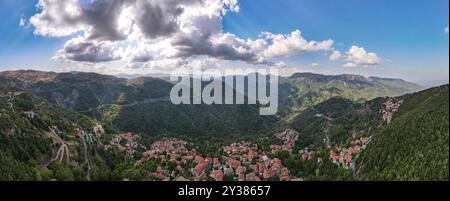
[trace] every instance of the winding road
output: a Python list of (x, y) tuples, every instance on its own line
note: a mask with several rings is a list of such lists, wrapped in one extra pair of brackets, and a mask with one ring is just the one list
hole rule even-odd
[(133, 103), (125, 104), (102, 104), (94, 108), (91, 108), (87, 110), (76, 111), (76, 112), (83, 113), (91, 112), (94, 110), (99, 110), (102, 108), (109, 106), (115, 106), (115, 105), (123, 107), (131, 107), (140, 104), (145, 104), (159, 102), (167, 102), (171, 101), (170, 98), (158, 98), (154, 99), (149, 99), (142, 101), (137, 101)]

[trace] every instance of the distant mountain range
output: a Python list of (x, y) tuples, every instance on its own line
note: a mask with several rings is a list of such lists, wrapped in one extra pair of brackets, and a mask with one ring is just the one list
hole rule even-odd
[(307, 73), (297, 73), (290, 77), (281, 79), (280, 84), (280, 101), (283, 106), (281, 113), (286, 114), (305, 109), (310, 106), (315, 105), (328, 100), (333, 97), (342, 97), (357, 102), (361, 102), (384, 96), (397, 96), (418, 91), (423, 89), (422, 86), (399, 79), (389, 79), (373, 77), (366, 78), (366, 77), (355, 75), (345, 75), (329, 76)]
[[(342, 97), (353, 101), (360, 102), (383, 96), (397, 96), (417, 91), (423, 88), (416, 84), (397, 79), (370, 78), (354, 75), (329, 76), (307, 73), (299, 73), (287, 78), (280, 78), (279, 98), (280, 104), (278, 117), (263, 117), (259, 115), (256, 106), (246, 105), (206, 105), (176, 106), (170, 103), (169, 96), (173, 84), (158, 78), (143, 77), (130, 79), (119, 78), (112, 76), (81, 72), (59, 73), (32, 71), (11, 71), (0, 73), (0, 78), (11, 80), (19, 86), (20, 90), (29, 92), (63, 108), (69, 109), (106, 122), (110, 125), (115, 125), (118, 129), (144, 133), (150, 135), (156, 135), (166, 133), (177, 133), (201, 135), (205, 132), (204, 127), (209, 127), (219, 135), (232, 132), (237, 134), (260, 133), (278, 118), (283, 118), (293, 113), (328, 100), (333, 97)], [(176, 122), (177, 126), (172, 125)]]
[[(141, 157), (142, 151), (137, 150), (130, 156), (120, 150), (104, 148), (120, 133), (132, 132), (142, 138), (140, 142), (145, 145), (163, 137), (176, 137), (193, 143), (205, 155), (221, 155), (216, 149), (223, 145), (243, 140), (261, 143), (262, 148), (279, 141), (272, 138), (274, 133), (293, 128), (301, 134), (293, 152), (299, 153), (306, 148), (315, 149), (320, 155), (307, 156), (315, 159), (329, 161), (324, 164), (307, 162), (301, 159), (302, 155), (290, 154), (272, 156), (280, 158), (285, 166), (290, 168), (293, 175), (308, 180), (335, 180), (346, 179), (369, 180), (448, 180), (448, 142), (448, 85), (416, 93), (424, 88), (419, 85), (401, 80), (351, 75), (328, 76), (308, 73), (298, 73), (290, 77), (280, 78), (280, 112), (274, 116), (260, 116), (258, 105), (173, 105), (169, 99), (169, 92), (174, 84), (159, 78), (144, 77), (128, 79), (105, 75), (78, 72), (62, 73), (31, 71), (9, 71), (0, 73), (0, 180), (112, 180), (121, 180), (125, 178), (141, 178), (133, 174), (146, 170), (132, 168), (137, 159)], [(335, 147), (350, 147), (352, 140), (370, 136), (371, 142), (365, 150), (353, 155), (354, 159), (349, 164), (332, 160), (331, 153), (340, 150)], [(65, 159), (64, 144), (69, 148)], [(97, 131), (100, 124), (103, 132)], [(404, 168), (396, 172), (399, 166)], [(96, 134), (93, 141), (91, 134)], [(392, 147), (391, 140), (396, 146)]]
[[(28, 90), (32, 90), (40, 94), (44, 94), (49, 100), (54, 99), (53, 102), (57, 100), (58, 93), (62, 93), (64, 97), (70, 96), (64, 90), (73, 88), (78, 92), (91, 93), (97, 96), (93, 102), (86, 103), (72, 100), (70, 104), (66, 101), (58, 100), (65, 107), (76, 110), (89, 106), (98, 106), (98, 104), (123, 103), (130, 103), (136, 101), (141, 101), (147, 98), (160, 98), (168, 96), (172, 83), (167, 83), (167, 79), (147, 77), (140, 77), (129, 79), (91, 73), (76, 72), (64, 73), (43, 72), (35, 71), (8, 71), (6, 72), (0, 72), (0, 77), (4, 78), (13, 79), (23, 82), (24, 86)], [(362, 76), (354, 75), (344, 75), (330, 76), (308, 73), (298, 73), (288, 77), (280, 77), (280, 100), (286, 105), (281, 105), (287, 110), (292, 110), (303, 109), (310, 106), (324, 101), (336, 96), (344, 97), (354, 101), (362, 101), (371, 99), (382, 96), (397, 96), (422, 90), (422, 86), (399, 79), (391, 79), (372, 77), (367, 78)]]

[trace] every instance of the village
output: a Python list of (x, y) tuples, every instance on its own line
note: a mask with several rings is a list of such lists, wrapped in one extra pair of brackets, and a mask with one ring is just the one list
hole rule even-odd
[[(139, 143), (140, 137), (130, 133), (118, 134), (112, 139), (107, 147), (117, 146), (119, 150), (123, 151), (131, 156), (139, 150), (145, 150), (142, 155), (135, 163), (134, 168), (144, 168), (147, 172), (146, 179), (153, 181), (303, 181), (303, 178), (298, 178), (290, 174), (289, 168), (285, 167), (282, 160), (276, 157), (277, 153), (282, 152), (286, 152), (290, 154), (298, 154), (302, 161), (309, 160), (313, 160), (319, 164), (323, 162), (324, 158), (318, 156), (320, 151), (306, 147), (296, 152), (294, 150), (296, 143), (299, 139), (299, 135), (294, 129), (288, 129), (273, 136), (282, 144), (270, 144), (268, 150), (264, 149), (256, 144), (244, 141), (237, 142), (220, 148), (220, 156), (215, 156), (203, 155), (197, 150), (193, 144), (183, 140), (174, 138), (164, 138), (153, 143), (148, 149), (143, 145)], [(342, 147), (337, 145), (327, 150), (330, 160), (339, 167), (347, 169), (351, 167), (353, 161), (356, 155), (366, 148), (371, 139), (370, 137), (361, 137), (353, 140), (350, 147)], [(154, 168), (146, 169), (151, 162), (156, 164)]]
[(269, 146), (271, 150), (262, 150), (258, 145), (243, 141), (224, 146), (220, 148), (221, 156), (214, 157), (201, 155), (193, 145), (183, 140), (172, 138), (165, 138), (157, 141), (152, 144), (149, 149), (139, 143), (140, 138), (136, 135), (129, 133), (117, 134), (106, 146), (107, 150), (115, 146), (121, 151), (125, 152), (131, 156), (139, 150), (145, 149), (140, 159), (136, 161), (135, 168), (139, 168), (148, 162), (153, 161), (157, 161), (157, 165), (155, 169), (149, 170), (146, 176), (148, 180), (173, 181), (223, 181), (227, 180), (244, 181), (266, 181), (270, 180), (283, 181), (300, 181), (303, 179), (290, 176), (288, 168), (284, 167), (280, 159), (272, 156), (279, 151), (285, 151), (292, 152), (299, 135), (293, 130), (287, 130), (274, 136), (284, 143), (280, 145), (273, 144)]
[(330, 152), (330, 158), (334, 164), (347, 169), (351, 168), (352, 165), (355, 159), (355, 155), (359, 154), (362, 150), (366, 149), (367, 146), (370, 142), (372, 138), (370, 137), (362, 137), (360, 138), (352, 141), (350, 147), (343, 147), (336, 145), (335, 146)]
[[(299, 139), (299, 133), (291, 128), (284, 131), (273, 135), (273, 139), (270, 144), (266, 147), (253, 143), (245, 141), (236, 142), (229, 145), (220, 147), (219, 154), (214, 156), (201, 154), (197, 149), (194, 144), (180, 139), (172, 138), (164, 138), (156, 141), (149, 147), (143, 145), (141, 136), (130, 132), (113, 135), (111, 139), (104, 147), (107, 150), (115, 148), (131, 157), (141, 157), (134, 164), (134, 168), (138, 169), (141, 168), (147, 172), (144, 179), (152, 181), (303, 181), (304, 179), (291, 175), (289, 168), (284, 166), (283, 161), (277, 157), (279, 152), (284, 152), (292, 155), (296, 155), (303, 161), (313, 161), (318, 164), (323, 163), (324, 159), (323, 151), (329, 156), (325, 157), (338, 167), (347, 169), (351, 168), (358, 155), (363, 151), (372, 140), (372, 138), (354, 134), (353, 139), (346, 145), (340, 145), (336, 144), (332, 147), (328, 147), (324, 144), (325, 149), (305, 147), (295, 152), (295, 147)], [(94, 134), (91, 134), (93, 139), (103, 135), (104, 131), (101, 125), (93, 126)], [(56, 158), (62, 159), (66, 152), (59, 150)], [(154, 163), (154, 168), (148, 168), (147, 163)], [(49, 128), (52, 130), (57, 130), (57, 126)], [(62, 149), (66, 146), (61, 142)], [(67, 160), (69, 160), (69, 154), (67, 153)], [(83, 134), (78, 137), (82, 138)], [(126, 178), (123, 180), (130, 180)]]
[(394, 98), (390, 98), (384, 103), (384, 107), (381, 111), (381, 112), (383, 115), (383, 121), (389, 124), (392, 121), (394, 113), (398, 111), (400, 107), (403, 103), (403, 100), (397, 100)]

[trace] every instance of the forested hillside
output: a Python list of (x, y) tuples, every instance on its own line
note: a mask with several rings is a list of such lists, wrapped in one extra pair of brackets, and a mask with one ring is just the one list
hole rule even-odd
[[(94, 127), (98, 125), (96, 120), (50, 104), (41, 99), (25, 93), (11, 90), (10, 92), (0, 94), (0, 180), (106, 180), (114, 178), (111, 172), (112, 166), (104, 160), (114, 154), (113, 150), (107, 151), (103, 149), (102, 141), (109, 136), (103, 132), (94, 134)], [(120, 161), (124, 154), (117, 154), (115, 161)]]
[(393, 121), (388, 125), (377, 131), (376, 136), (371, 144), (368, 148), (361, 156), (358, 167), (358, 174), (362, 180), (448, 180), (449, 174), (449, 87), (447, 85), (436, 88), (404, 97), (404, 102), (395, 115)]
[(416, 92), (424, 88), (419, 85), (398, 79), (387, 79), (372, 77), (368, 78), (356, 75), (342, 75), (330, 76), (308, 73), (298, 73), (286, 78), (280, 79), (280, 102), (282, 106), (279, 112), (284, 115), (288, 115), (318, 104), (328, 100), (334, 97), (340, 97), (348, 99), (354, 102), (362, 103), (378, 97), (384, 97), (388, 96), (393, 97), (403, 95), (407, 93)]
[[(334, 98), (310, 108), (285, 122), (281, 122), (299, 131), (301, 140), (297, 145), (298, 150), (307, 147), (320, 154), (313, 154), (313, 157), (326, 158), (333, 161), (336, 165), (353, 171), (353, 177), (351, 171), (345, 177), (345, 173), (339, 177), (348, 179), (363, 180), (448, 180), (449, 126), (448, 100), (449, 96), (448, 85), (446, 85), (416, 93), (394, 98), (379, 98), (363, 103), (353, 103), (348, 100), (340, 98)], [(289, 166), (292, 170), (304, 165), (305, 161), (298, 161)], [(323, 173), (321, 166), (309, 165), (310, 174), (319, 169)], [(317, 175), (321, 177), (332, 178), (336, 173), (330, 173)], [(363, 146), (357, 144), (365, 138)]]
[(167, 97), (173, 84), (157, 78), (124, 79), (89, 73), (50, 73), (30, 71), (0, 72), (0, 180), (205, 180), (287, 181), (322, 180), (448, 180), (449, 136), (448, 85), (400, 96), (389, 96), (417, 90), (417, 85), (399, 80), (344, 75), (340, 76), (325, 76), (310, 74), (297, 74), (282, 81), (280, 114), (275, 116), (259, 116), (259, 105), (173, 105)]

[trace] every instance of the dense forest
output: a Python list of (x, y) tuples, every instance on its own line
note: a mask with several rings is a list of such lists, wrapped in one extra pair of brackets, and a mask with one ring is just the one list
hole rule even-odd
[[(204, 158), (208, 161), (216, 158), (224, 173), (223, 180), (241, 180), (241, 174), (224, 174), (231, 157), (246, 157), (251, 153), (243, 152), (228, 154), (225, 150), (245, 147), (245, 151), (253, 148), (257, 154), (249, 161), (243, 161), (248, 165), (242, 175), (252, 178), (252, 168), (269, 158), (278, 164), (270, 164), (268, 168), (280, 167), (275, 175), (255, 174), (267, 180), (335, 180), (448, 180), (449, 136), (448, 85), (413, 93), (419, 86), (399, 80), (344, 75), (334, 77), (309, 74), (298, 74), (282, 80), (280, 113), (275, 116), (260, 116), (257, 106), (241, 105), (206, 105), (176, 106), (167, 101), (167, 95), (172, 85), (162, 79), (142, 78), (129, 80), (94, 74), (75, 73), (63, 74), (23, 71), (0, 73), (0, 180), (59, 180), (156, 180), (199, 179), (194, 170), (200, 163), (188, 155)], [(201, 178), (205, 180), (215, 180), (219, 165), (211, 165), (202, 168), (211, 172), (212, 177)], [(282, 168), (288, 169), (289, 175), (280, 172)], [(279, 132), (290, 133), (280, 137)]]
[(449, 89), (447, 85), (423, 92), (405, 96), (405, 102), (396, 114), (392, 123), (382, 128), (376, 132), (376, 136), (371, 144), (365, 152), (363, 152), (360, 159), (358, 173), (362, 180), (448, 180), (449, 176)]

